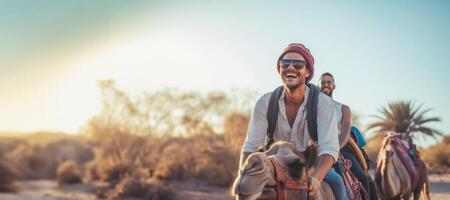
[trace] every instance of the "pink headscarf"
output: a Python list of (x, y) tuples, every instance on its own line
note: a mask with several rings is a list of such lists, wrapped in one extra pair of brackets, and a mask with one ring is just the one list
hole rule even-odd
[(310, 72), (310, 76), (306, 79), (306, 82), (308, 82), (313, 78), (314, 72), (314, 59), (309, 49), (304, 46), (303, 44), (297, 43), (290, 43), (287, 48), (285, 48), (281, 55), (279, 57), (277, 63), (277, 69), (279, 72), (279, 63), (280, 61), (287, 53), (294, 52), (298, 53), (304, 57), (308, 68)]

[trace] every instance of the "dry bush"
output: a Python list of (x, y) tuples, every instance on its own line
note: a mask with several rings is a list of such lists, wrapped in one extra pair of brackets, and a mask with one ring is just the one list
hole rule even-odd
[(237, 173), (238, 169), (239, 156), (227, 148), (217, 146), (209, 150), (203, 151), (201, 155), (197, 159), (197, 168), (198, 172), (196, 173), (197, 178), (203, 179), (207, 181), (212, 184), (219, 186), (230, 186), (233, 180)]
[(16, 168), (19, 173), (17, 174), (19, 179), (34, 179), (53, 178), (52, 174), (50, 169), (52, 164), (53, 164), (52, 155), (43, 155), (43, 149), (41, 145), (34, 145), (24, 144), (19, 146), (7, 156), (11, 159), (8, 159), (13, 161), (12, 165)]
[(59, 185), (70, 184), (77, 183), (81, 183), (82, 181), (80, 171), (75, 161), (71, 160), (69, 160), (62, 163), (58, 166), (57, 173), (57, 180)]
[(99, 175), (98, 165), (96, 161), (97, 160), (92, 160), (86, 163), (85, 162), (84, 169), (84, 178), (88, 181), (92, 181), (101, 179), (100, 178), (100, 173)]
[(440, 173), (449, 173), (450, 171), (450, 136), (445, 136), (441, 142), (421, 151), (421, 155), (422, 159), (426, 162), (431, 172)]
[[(205, 95), (198, 92), (186, 92), (170, 89), (143, 94), (134, 98), (116, 87), (113, 81), (106, 80), (99, 83), (102, 96), (102, 111), (91, 119), (83, 131), (92, 136), (95, 144), (94, 160), (85, 165), (86, 169), (85, 175), (89, 180), (98, 179), (115, 184), (134, 173), (138, 168), (146, 171), (149, 175), (169, 180), (183, 180), (189, 178), (195, 178), (204, 179), (214, 184), (221, 185), (229, 184), (237, 171), (240, 147), (244, 141), (249, 115), (238, 112), (246, 109), (252, 98), (248, 95), (235, 94), (237, 98), (233, 100), (226, 92), (211, 92)], [(185, 137), (174, 137), (179, 134)], [(217, 134), (222, 132), (226, 134)]]
[(176, 195), (175, 191), (172, 187), (164, 185), (162, 182), (156, 179), (151, 179), (139, 178), (135, 176), (129, 176), (121, 180), (122, 181), (115, 186), (114, 192), (110, 195), (108, 199), (136, 198), (148, 200), (170, 200), (175, 199)]
[(195, 156), (197, 152), (188, 146), (187, 142), (178, 142), (174, 143), (166, 145), (168, 146), (164, 145), (165, 147), (159, 155), (159, 161), (155, 169), (154, 175), (161, 179), (176, 180), (184, 180), (191, 177), (195, 170), (195, 164), (197, 157)]
[(147, 161), (152, 149), (156, 149), (148, 139), (144, 137), (122, 133), (114, 133), (116, 134), (111, 134), (106, 138), (93, 138), (96, 142), (96, 146), (94, 150), (94, 159), (85, 165), (86, 169), (85, 176), (88, 180), (94, 180), (99, 179), (102, 181), (106, 181), (115, 184), (125, 177), (131, 174), (138, 169), (143, 168), (150, 172), (151, 165), (155, 163), (155, 161)]
[(91, 148), (84, 141), (75, 139), (60, 139), (48, 143), (22, 144), (18, 145), (14, 150), (7, 155), (8, 159), (12, 161), (12, 165), (19, 171), (18, 178), (23, 179), (54, 179), (56, 176), (56, 171), (59, 164), (60, 163), (66, 160), (75, 160), (79, 165), (93, 158), (93, 154)]
[(229, 149), (238, 154), (239, 154), (241, 148), (245, 139), (249, 120), (249, 116), (247, 114), (239, 113), (236, 112), (229, 115), (225, 118), (224, 125), (225, 144)]
[(17, 188), (15, 184), (16, 177), (16, 173), (13, 169), (9, 164), (8, 162), (3, 159), (3, 157), (0, 151), (0, 192), (16, 192), (17, 190)]
[(0, 151), (4, 153), (4, 155), (6, 155), (10, 153), (20, 145), (25, 145), (29, 143), (24, 139), (22, 138), (0, 138)]
[(233, 151), (227, 146), (223, 136), (221, 135), (214, 134), (212, 135), (197, 135), (186, 138), (174, 138), (161, 145), (160, 159), (154, 173), (156, 177), (166, 180), (185, 180), (190, 178), (194, 178), (204, 180), (214, 185), (221, 186), (229, 186), (232, 182), (238, 170), (238, 166), (239, 154)]
[(79, 165), (87, 162), (93, 159), (94, 155), (93, 154), (92, 146), (86, 140), (76, 139), (75, 138), (71, 139), (67, 138), (68, 139), (63, 139), (57, 140), (53, 142), (47, 143), (44, 147), (44, 154), (54, 156), (54, 159), (60, 162), (66, 160), (71, 160), (75, 161)]
[(98, 167), (99, 172), (100, 180), (105, 181), (111, 182), (112, 183), (116, 183), (126, 176), (127, 175), (131, 173), (134, 168), (133, 169), (132, 163), (128, 160), (124, 159), (122, 160), (112, 160), (105, 162), (98, 163), (99, 169)]

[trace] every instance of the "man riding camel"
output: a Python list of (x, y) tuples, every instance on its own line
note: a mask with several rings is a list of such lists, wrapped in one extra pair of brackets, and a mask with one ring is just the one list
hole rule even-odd
[[(310, 142), (318, 143), (318, 159), (311, 174), (309, 182), (309, 187), (310, 195), (314, 195), (320, 187), (321, 181), (327, 176), (332, 182), (327, 182), (332, 188), (336, 189), (335, 195), (337, 200), (347, 199), (346, 194), (345, 187), (342, 179), (332, 167), (338, 158), (339, 152), (338, 128), (335, 106), (331, 98), (326, 95), (319, 92), (314, 94), (316, 86), (307, 84), (312, 79), (314, 72), (314, 59), (309, 50), (302, 44), (292, 43), (282, 52), (277, 61), (277, 69), (283, 84), (279, 98), (276, 103), (279, 110), (276, 117), (276, 125), (269, 139), (269, 128), (268, 114), (269, 104), (273, 91), (264, 95), (257, 101), (250, 120), (246, 138), (241, 151), (241, 157), (240, 164), (241, 166), (248, 156), (269, 141), (286, 141), (292, 143), (298, 151), (304, 151)], [(311, 138), (311, 126), (307, 119), (308, 114), (307, 107), (308, 95), (317, 94), (316, 123), (314, 126), (316, 133), (315, 138)]]
[[(336, 88), (335, 81), (333, 75), (327, 72), (321, 75), (319, 81), (319, 85), (321, 92), (322, 92), (332, 98), (335, 105), (335, 110), (337, 115), (339, 132), (339, 137), (343, 137), (348, 134), (341, 134), (344, 133), (349, 133), (351, 128), (351, 112), (350, 107), (346, 105), (339, 102), (333, 99), (333, 93)], [(358, 179), (362, 184), (367, 193), (370, 194), (369, 179), (360, 165), (356, 157), (350, 152), (346, 146), (341, 149), (341, 153), (344, 158), (349, 160), (352, 162), (351, 169), (352, 172)]]

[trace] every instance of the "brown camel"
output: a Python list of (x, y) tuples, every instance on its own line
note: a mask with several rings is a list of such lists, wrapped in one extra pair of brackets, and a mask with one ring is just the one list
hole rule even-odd
[(419, 174), (417, 184), (414, 186), (411, 180), (412, 178), (408, 173), (406, 168), (397, 152), (394, 148), (395, 145), (404, 145), (406, 149), (410, 149), (409, 143), (402, 140), (401, 143), (394, 143), (388, 134), (379, 153), (378, 162), (375, 178), (376, 183), (382, 199), (409, 199), (412, 193), (414, 193), (414, 199), (418, 200), (422, 194), (424, 199), (429, 199), (429, 186), (426, 165), (418, 156), (416, 161)]
[[(282, 199), (279, 195), (284, 196), (285, 200), (291, 200), (308, 199), (307, 183), (308, 181), (308, 172), (317, 159), (317, 147), (313, 145), (308, 147), (306, 151), (301, 153), (297, 152), (293, 146), (287, 142), (276, 142), (267, 152), (257, 152), (250, 155), (242, 166), (232, 188), (232, 193), (238, 200), (252, 200), (261, 199), (269, 200)], [(327, 199), (334, 199), (333, 193), (328, 184), (322, 182), (321, 188), (312, 198), (316, 200)], [(280, 173), (284, 179), (283, 186), (287, 189), (280, 193)], [(297, 189), (289, 189), (289, 185), (295, 181)]]

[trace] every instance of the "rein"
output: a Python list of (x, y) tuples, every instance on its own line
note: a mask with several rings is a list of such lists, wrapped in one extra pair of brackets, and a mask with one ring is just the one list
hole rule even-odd
[(286, 197), (286, 190), (305, 190), (307, 191), (307, 195), (306, 199), (308, 199), (309, 198), (308, 181), (294, 181), (286, 180), (286, 177), (281, 169), (281, 167), (277, 161), (273, 158), (269, 156), (269, 161), (270, 161), (274, 168), (274, 174), (276, 186), (268, 186), (271, 187), (275, 187), (277, 194), (277, 199), (280, 200), (287, 200)]

